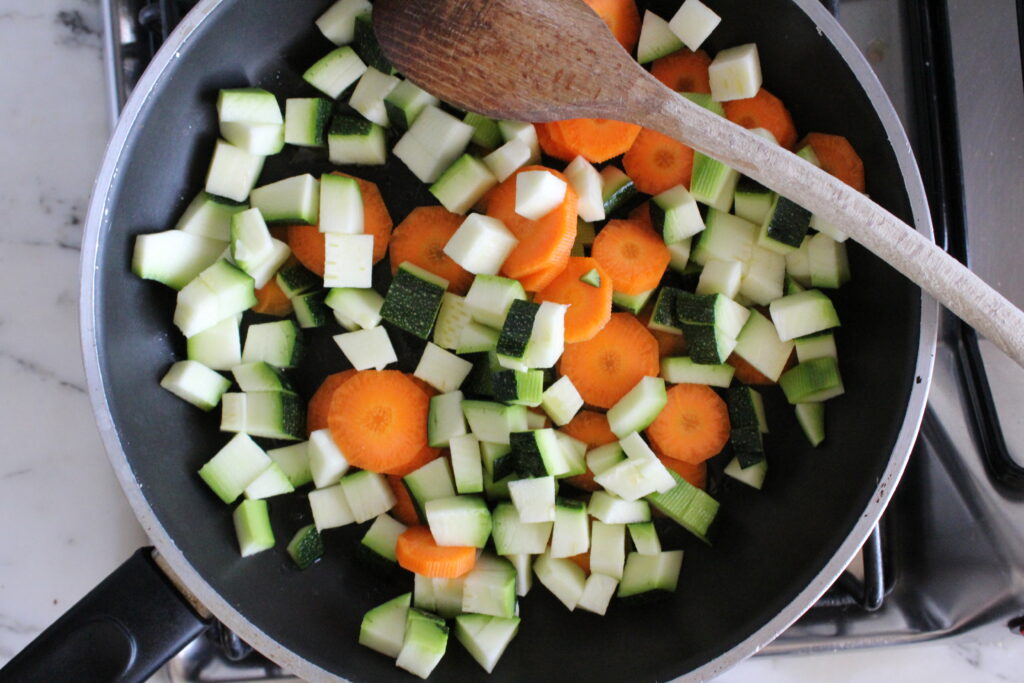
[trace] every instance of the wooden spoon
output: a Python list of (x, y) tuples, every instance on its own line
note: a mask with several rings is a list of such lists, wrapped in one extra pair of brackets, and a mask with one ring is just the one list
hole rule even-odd
[(386, 55), (401, 73), (443, 100), (461, 108), (500, 119), (540, 122), (577, 118), (605, 118), (635, 123), (671, 136), (724, 163), (805, 207), (871, 250), (992, 341), (1019, 364), (1024, 367), (1024, 314), (995, 290), (908, 225), (849, 186), (784, 149), (683, 98), (660, 83), (623, 50), (601, 19), (580, 0), (375, 0), (373, 15), (375, 32)]

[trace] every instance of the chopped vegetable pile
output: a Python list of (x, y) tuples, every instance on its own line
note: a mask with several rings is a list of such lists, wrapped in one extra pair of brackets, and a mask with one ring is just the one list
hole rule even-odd
[[(777, 384), (812, 446), (825, 439), (824, 401), (843, 393), (834, 335), (840, 319), (827, 293), (850, 279), (844, 236), (799, 206), (720, 163), (656, 132), (616, 121), (580, 119), (533, 125), (458, 112), (395, 73), (374, 40), (368, 0), (338, 0), (315, 24), (337, 47), (307, 69), (308, 97), (280, 100), (259, 87), (222, 90), (217, 103), (221, 136), (211, 158), (206, 184), (172, 230), (137, 237), (133, 272), (178, 290), (174, 323), (187, 339), (187, 358), (171, 365), (160, 385), (206, 412), (220, 406), (220, 429), (234, 435), (198, 472), (213, 494), (231, 506), (242, 557), (276, 547), (267, 499), (305, 489), (313, 523), (298, 528), (285, 549), (299, 569), (309, 568), (326, 552), (354, 552), (412, 573), (411, 589), (365, 614), (358, 640), (425, 679), (445, 654), (449, 632), (490, 672), (519, 629), (518, 597), (530, 591), (534, 577), (566, 607), (604, 614), (615, 596), (626, 602), (670, 596), (677, 586), (684, 551), (664, 548), (657, 528), (674, 523), (706, 542), (720, 504), (704, 488), (723, 474), (758, 490), (765, 483), (767, 424), (762, 396)], [(758, 133), (864, 191), (864, 167), (846, 138), (813, 132), (801, 141), (783, 102), (763, 88), (756, 44), (735, 46), (712, 57), (700, 49), (720, 18), (698, 0), (686, 0), (668, 21), (648, 11), (641, 17), (633, 0), (586, 0), (659, 80), (696, 103)], [(352, 369), (327, 376), (307, 403), (294, 389), (287, 372), (302, 363), (304, 330), (338, 326), (337, 347)], [(427, 186), (439, 204), (417, 207), (394, 226), (386, 194), (352, 167), (386, 164), (393, 155)], [(287, 145), (310, 147), (354, 173), (303, 174), (259, 186), (264, 160)], [(331, 547), (320, 535), (327, 528), (370, 523), (358, 548)], [(390, 369), (415, 339), (423, 350), (412, 374)], [(387, 258), (392, 278), (379, 292), (372, 287), (373, 266)]]

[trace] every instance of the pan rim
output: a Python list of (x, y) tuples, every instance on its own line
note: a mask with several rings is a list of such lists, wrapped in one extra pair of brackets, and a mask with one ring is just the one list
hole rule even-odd
[[(178, 25), (156, 55), (127, 102), (106, 150), (90, 201), (82, 247), (80, 303), (80, 333), (88, 391), (98, 429), (112, 467), (138, 521), (168, 565), (197, 600), (249, 644), (287, 670), (306, 680), (344, 680), (284, 647), (250, 621), (220, 595), (193, 566), (157, 518), (132, 471), (116, 431), (107, 399), (97, 340), (96, 288), (100, 238), (109, 209), (110, 189), (116, 177), (133, 127), (165, 72), (205, 18), (217, 10), (225, 0), (202, 0)], [(920, 379), (911, 389), (903, 421), (888, 462), (862, 515), (827, 564), (779, 613), (739, 643), (678, 680), (705, 680), (718, 675), (762, 649), (795, 621), (829, 588), (857, 553), (888, 504), (905, 469), (924, 414), (935, 358), (939, 305), (925, 293), (920, 294), (920, 330), (914, 376)], [(893, 148), (904, 181), (916, 229), (930, 239), (935, 239), (922, 181), (910, 144), (891, 102), (871, 68), (850, 37), (817, 0), (790, 0), (814, 22), (821, 36), (830, 41), (848, 65), (871, 102)]]

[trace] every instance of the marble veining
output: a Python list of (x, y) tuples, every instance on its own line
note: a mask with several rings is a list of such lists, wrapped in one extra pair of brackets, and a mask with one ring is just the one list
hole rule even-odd
[[(92, 184), (109, 133), (102, 67), (101, 15), (98, 0), (38, 0), (26, 8), (25, 0), (0, 0), (0, 129), (0, 143), (5, 153), (0, 165), (0, 323), (0, 431), (5, 437), (0, 463), (0, 656), (2, 664), (146, 541), (113, 476), (100, 443), (86, 393), (77, 326), (78, 265), (82, 226)], [(913, 681), (1024, 681), (1020, 667), (1022, 642), (1002, 630), (943, 643), (801, 657), (754, 658), (719, 678), (726, 683), (820, 680), (873, 683), (900, 675)]]

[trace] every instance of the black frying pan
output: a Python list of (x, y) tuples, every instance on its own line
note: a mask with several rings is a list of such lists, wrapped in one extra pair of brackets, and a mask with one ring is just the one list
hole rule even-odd
[[(228, 438), (218, 431), (218, 416), (202, 414), (157, 386), (168, 364), (184, 356), (184, 341), (171, 324), (175, 292), (129, 273), (134, 235), (169, 228), (201, 185), (217, 130), (214, 101), (219, 88), (258, 84), (284, 97), (314, 95), (299, 74), (332, 47), (312, 26), (329, 1), (258, 2), (207, 0), (186, 18), (153, 63), (127, 106), (106, 158), (91, 209), (83, 254), (82, 336), (91, 395), (114, 468), (140, 520), (181, 588), (258, 649), (304, 678), (342, 677), (355, 680), (412, 679), (389, 660), (356, 644), (360, 618), (367, 609), (411, 588), (411, 579), (389, 580), (357, 563), (351, 551), (364, 529), (354, 526), (325, 532), (327, 554), (308, 571), (294, 569), (283, 543), (311, 517), (303, 495), (270, 501), (277, 548), (243, 560), (236, 549), (229, 510), (200, 482), (195, 472)], [(810, 449), (778, 390), (767, 390), (769, 478), (762, 493), (712, 476), (712, 492), (722, 503), (714, 548), (680, 532), (665, 535), (666, 544), (686, 549), (679, 591), (670, 601), (638, 608), (614, 603), (607, 617), (568, 612), (539, 584), (522, 601), (523, 626), (493, 676), (493, 680), (662, 680), (688, 673), (709, 678), (762, 647), (811, 605), (843, 569), (881, 513), (905, 465), (924, 407), (934, 343), (935, 306), (898, 274), (857, 246), (850, 247), (854, 281), (835, 296), (844, 327), (837, 334), (848, 393), (828, 405), (828, 437), (821, 449)], [(788, 105), (800, 129), (847, 135), (866, 162), (869, 193), (877, 202), (928, 233), (930, 229), (919, 177), (894, 113), (857, 50), (815, 0), (708, 0), (724, 20), (708, 43), (711, 50), (756, 40), (767, 86)], [(137, 556), (2, 671), (12, 678), (142, 679), (205, 625), (147, 556)], [(356, 172), (379, 184), (396, 223), (415, 205), (434, 201), (399, 162)], [(327, 329), (308, 332), (309, 358), (294, 379), (307, 398), (323, 376), (345, 365)], [(289, 147), (268, 162), (261, 183), (304, 171), (327, 171), (323, 154)], [(483, 679), (486, 675), (453, 639), (434, 679)], [(418, 347), (403, 333), (392, 332), (405, 370), (412, 370)], [(103, 665), (71, 663), (85, 651), (103, 655)], [(667, 18), (680, 2), (644, 3)]]

